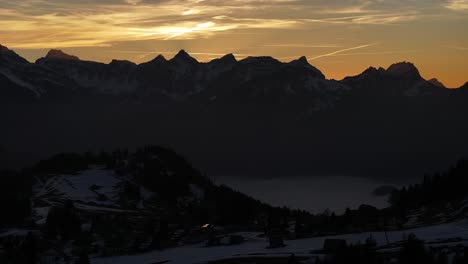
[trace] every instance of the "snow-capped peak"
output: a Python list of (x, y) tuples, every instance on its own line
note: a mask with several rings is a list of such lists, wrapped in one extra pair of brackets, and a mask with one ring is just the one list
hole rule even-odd
[(50, 59), (70, 60), (74, 60), (76, 61), (81, 60), (76, 56), (70, 55), (63, 52), (64, 51), (58, 50), (53, 49), (49, 51), (45, 58)]

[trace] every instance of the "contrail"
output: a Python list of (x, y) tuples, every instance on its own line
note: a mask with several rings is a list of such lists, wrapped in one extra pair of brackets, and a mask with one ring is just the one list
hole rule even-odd
[(346, 56), (363, 55), (370, 55), (387, 54), (395, 54), (408, 53), (421, 52), (424, 50), (408, 50), (404, 51), (389, 51), (373, 52), (369, 52), (351, 53), (340, 54), (330, 55), (331, 56)]
[(449, 48), (459, 50), (468, 50), (468, 47), (454, 46), (446, 46)]
[(354, 50), (364, 48), (378, 44), (376, 43), (371, 43), (373, 44), (368, 44), (355, 47), (344, 49), (340, 50), (325, 54), (321, 55), (311, 58), (311, 60), (314, 59), (330, 56), (347, 51), (352, 50)]
[(339, 48), (344, 46), (334, 44), (330, 44), (314, 45), (293, 44), (292, 44), (270, 44), (266, 45), (263, 45), (263, 47), (283, 47), (302, 48)]

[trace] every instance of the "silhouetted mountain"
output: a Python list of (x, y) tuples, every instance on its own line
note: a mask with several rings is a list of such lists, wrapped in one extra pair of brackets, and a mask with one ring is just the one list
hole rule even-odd
[(444, 84), (439, 81), (438, 79), (434, 78), (427, 81), (435, 85), (436, 86), (443, 88), (446, 88)]
[[(329, 80), (303, 57), (286, 64), (270, 57), (249, 57), (239, 61), (231, 54), (209, 62), (199, 62), (182, 50), (174, 58), (167, 60), (161, 55), (148, 62), (137, 65), (132, 62), (115, 60), (108, 64), (72, 59), (57, 59), (53, 57), (74, 58), (60, 53), (30, 63), (3, 47), (0, 59), (0, 79), (2, 91), (2, 100), (11, 102), (14, 97), (16, 103), (10, 106), (1, 105), (0, 117), (10, 121), (10, 129), (1, 131), (0, 138), (7, 138), (5, 148), (20, 153), (29, 151), (41, 156), (66, 150), (81, 151), (107, 149), (123, 145), (130, 147), (143, 144), (167, 144), (179, 149), (203, 169), (213, 173), (284, 175), (303, 175), (328, 173), (399, 176), (402, 167), (408, 175), (445, 167), (452, 161), (468, 155), (468, 125), (465, 121), (468, 110), (466, 89), (446, 89), (422, 78), (418, 70), (413, 64), (405, 62), (394, 64), (387, 69), (371, 67), (359, 75), (345, 78), (341, 81)], [(23, 98), (32, 98), (36, 104), (25, 104)], [(34, 131), (34, 137), (25, 131)], [(49, 98), (55, 98), (51, 104)]]
[(56, 99), (65, 95), (69, 98), (73, 94), (73, 90), (76, 89), (76, 84), (70, 79), (63, 75), (48, 68), (35, 64), (29, 62), (4, 46), (0, 46), (0, 82), (2, 89), (2, 93), (1, 100), (10, 103), (16, 101), (25, 101), (35, 100), (41, 98)]
[(390, 66), (387, 70), (387, 74), (394, 77), (401, 78), (405, 78), (418, 79), (422, 78), (420, 74), (418, 69), (415, 66), (415, 65), (409, 62), (400, 62), (402, 63), (397, 63)]
[(194, 58), (189, 55), (185, 50), (180, 50), (175, 56), (174, 58), (169, 61), (172, 62), (179, 64), (198, 64), (198, 61)]
[(67, 54), (60, 50), (55, 50), (53, 49), (49, 51), (45, 58), (50, 59), (67, 60), (81, 60), (76, 56), (75, 56)]
[(29, 62), (25, 59), (16, 54), (15, 52), (0, 44), (0, 63), (5, 64), (7, 63), (12, 64), (23, 63), (27, 63)]
[(108, 64), (89, 61), (81, 61), (76, 56), (65, 54), (59, 51), (52, 51), (45, 57), (37, 60), (36, 64), (46, 67), (73, 80), (81, 86), (80, 93), (110, 94), (108, 95), (123, 94), (127, 94), (130, 92), (135, 92), (137, 88), (137, 82), (134, 75), (134, 70), (136, 69), (136, 65), (130, 62), (118, 61), (115, 60)]
[(459, 87), (459, 89), (468, 89), (468, 82), (463, 85), (464, 86)]
[(394, 96), (424, 96), (433, 95), (444, 91), (443, 87), (436, 85), (429, 81), (424, 80), (421, 76), (418, 70), (412, 63), (403, 62), (391, 65), (387, 70), (381, 68), (377, 69), (372, 67), (368, 69), (361, 74), (353, 77), (346, 77), (343, 82), (361, 91), (375, 95)]
[(322, 72), (321, 72), (310, 64), (305, 56), (303, 56), (298, 59), (291, 62), (289, 64), (294, 66), (301, 67), (305, 67), (311, 70), (316, 77), (319, 78), (325, 79), (325, 77)]

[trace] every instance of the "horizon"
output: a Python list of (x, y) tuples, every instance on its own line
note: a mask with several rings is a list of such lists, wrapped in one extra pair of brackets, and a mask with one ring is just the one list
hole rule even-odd
[(154, 54), (162, 54), (167, 57), (183, 48), (200, 61), (208, 61), (222, 54), (236, 53), (238, 57), (269, 55), (283, 61), (289, 61), (304, 55), (330, 79), (340, 79), (358, 74), (370, 66), (379, 67), (402, 61), (410, 61), (417, 65), (424, 78), (429, 79), (436, 78), (448, 87), (460, 87), (467, 81), (466, 70), (468, 66), (468, 37), (465, 32), (468, 21), (468, 0), (400, 1), (364, 0), (340, 1), (306, 1), (302, 0), (246, 1), (239, 0), (227, 2), (214, 0), (190, 1), (110, 0), (103, 2), (92, 0), (81, 3), (70, 3), (66, 1), (16, 1), (12, 3), (1, 0), (0, 16), (2, 43), (30, 61), (39, 58), (50, 48), (63, 50), (86, 60), (105, 62), (115, 59), (132, 61), (139, 63), (146, 61)]
[[(101, 63), (108, 64), (115, 60), (120, 61), (128, 61), (137, 65), (149, 62), (161, 56), (168, 61), (176, 57), (178, 53), (184, 52), (196, 60), (200, 63), (207, 63), (223, 57), (229, 55), (233, 55), (237, 61), (241, 61), (247, 58), (254, 57), (269, 57), (277, 60), (283, 63), (288, 63), (302, 58), (306, 58), (308, 63), (315, 67), (319, 70), (324, 74), (326, 79), (331, 80), (342, 80), (348, 77), (352, 77), (361, 74), (366, 70), (370, 68), (374, 68), (379, 69), (379, 68), (388, 69), (392, 65), (403, 63), (408, 63), (414, 65), (421, 75), (425, 80), (430, 80), (434, 79), (438, 81), (448, 89), (456, 89), (461, 87), (468, 83), (468, 79), (459, 86), (449, 86), (441, 80), (436, 77), (428, 77), (424, 75), (416, 64), (410, 61), (405, 60), (401, 61), (396, 61), (386, 66), (382, 65), (370, 65), (366, 67), (359, 72), (355, 74), (343, 76), (339, 79), (331, 78), (320, 68), (313, 64), (310, 59), (303, 55), (289, 60), (283, 60), (280, 58), (275, 58), (274, 56), (262, 55), (255, 56), (255, 55), (244, 56), (237, 54), (233, 53), (219, 54), (214, 54), (219, 57), (212, 57), (207, 60), (201, 60), (197, 58), (197, 55), (204, 55), (199, 53), (192, 53), (184, 49), (180, 49), (179, 51), (175, 52), (166, 52), (162, 53), (154, 52), (153, 51), (154, 57), (149, 57), (148, 60), (139, 62), (130, 60), (122, 59), (112, 59), (109, 61), (102, 61), (89, 59), (84, 59), (78, 56), (77, 56), (79, 60), (84, 61), (89, 61)], [(31, 63), (35, 63), (36, 60), (47, 57), (48, 53), (51, 51), (58, 51), (63, 53), (66, 55), (75, 56), (75, 54), (67, 52), (61, 49), (48, 49), (43, 55), (36, 58), (32, 58), (23, 57), (20, 53), (15, 50), (13, 50), (16, 53), (27, 60)], [(8, 49), (12, 50), (7, 46), (0, 44)]]

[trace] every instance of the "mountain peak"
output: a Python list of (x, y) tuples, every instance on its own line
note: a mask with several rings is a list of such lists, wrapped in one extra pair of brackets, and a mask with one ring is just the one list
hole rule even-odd
[(229, 54), (227, 54), (220, 58), (220, 61), (237, 62), (237, 60), (233, 54), (231, 53)]
[(309, 64), (308, 60), (305, 56), (301, 56), (297, 61), (300, 63), (305, 64)]
[(28, 61), (17, 54), (12, 50), (11, 50), (5, 46), (4, 46), (0, 44), (0, 59), (5, 61), (19, 63), (28, 63)]
[(161, 54), (159, 54), (155, 59), (154, 57), (153, 62), (165, 62), (168, 60)]
[(313, 71), (317, 77), (324, 79), (325, 79), (325, 77), (322, 72), (310, 64), (305, 56), (303, 56), (298, 59), (293, 61), (287, 64), (290, 65), (300, 67), (304, 67), (308, 69)]
[(159, 54), (159, 55), (150, 61), (139, 64), (141, 65), (157, 65), (167, 62), (167, 59), (161, 54)]
[(310, 66), (310, 65), (307, 58), (304, 56), (301, 57), (296, 60), (291, 61), (289, 64), (299, 66)]
[(182, 50), (179, 51), (172, 60), (179, 61), (181, 61), (193, 63), (198, 63), (198, 61), (194, 58), (189, 55), (186, 51), (182, 49)]
[(231, 66), (236, 64), (237, 62), (237, 60), (233, 54), (227, 54), (223, 56), (223, 57), (211, 60), (211, 61), (207, 63), (216, 67), (220, 66), (222, 67), (227, 66)]
[(376, 68), (371, 66), (372, 67), (370, 67), (364, 71), (361, 75), (372, 76), (376, 76), (380, 74), (385, 73), (385, 69), (381, 68), (383, 67)]
[(281, 62), (274, 58), (269, 56), (250, 56), (246, 58), (240, 61), (247, 64), (255, 63), (262, 64), (281, 64)]
[(81, 60), (76, 56), (75, 56), (67, 54), (60, 50), (53, 49), (49, 51), (45, 58), (50, 59), (70, 60), (72, 60), (76, 61)]
[(419, 71), (413, 63), (407, 62), (403, 61), (405, 62), (396, 63), (391, 65), (387, 70), (387, 74), (398, 77), (404, 77), (421, 78)]
[(16, 53), (12, 50), (11, 50), (7, 47), (0, 44), (0, 54), (7, 54), (11, 55), (15, 54), (16, 56)]
[(437, 79), (435, 78), (431, 78), (433, 79), (428, 80), (428, 82), (434, 85), (442, 88), (446, 88), (446, 86)]
[(7, 47), (0, 44), (0, 52), (3, 52), (12, 51), (7, 48)]
[(136, 64), (130, 61), (126, 60), (119, 60), (113, 59), (110, 63), (109, 65), (118, 66), (132, 66), (136, 65)]

